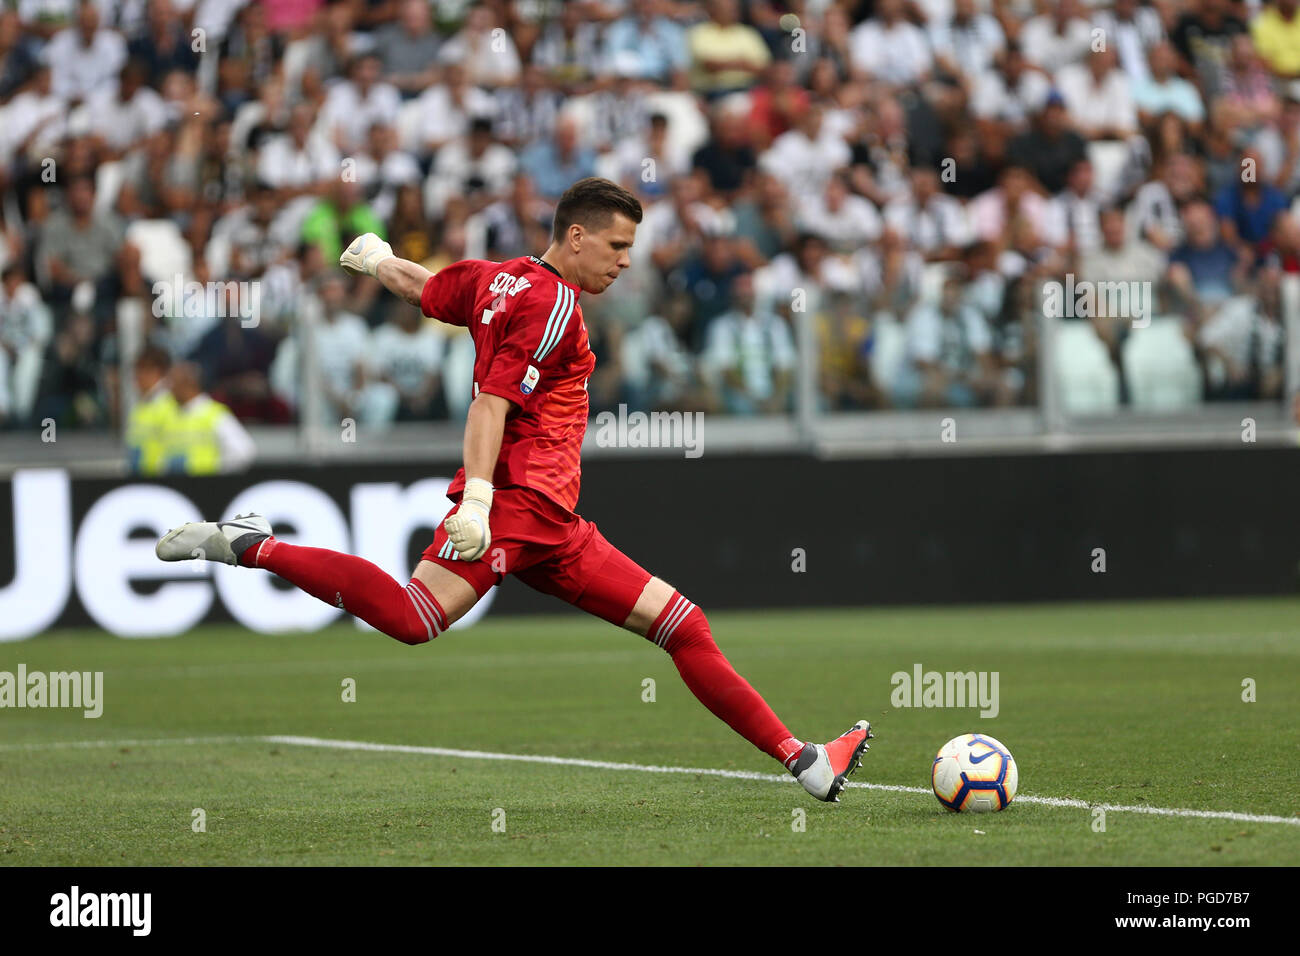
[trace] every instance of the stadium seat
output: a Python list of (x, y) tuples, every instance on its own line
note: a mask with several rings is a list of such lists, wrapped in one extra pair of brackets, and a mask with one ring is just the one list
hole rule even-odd
[(228, 272), (232, 250), (232, 244), (229, 233), (214, 231), (204, 249), (202, 259), (207, 265), (211, 275), (219, 276), (224, 275)]
[(1097, 335), (1091, 324), (1085, 321), (1058, 321), (1055, 328), (1054, 366), (1058, 382), (1058, 392), (1063, 409), (1069, 414), (1079, 415), (1100, 414), (1114, 411), (1120, 404), (1120, 388), (1119, 375), (1104, 344)]
[(1094, 188), (1098, 194), (1113, 199), (1121, 188), (1125, 167), (1128, 161), (1130, 149), (1127, 143), (1115, 141), (1093, 141), (1087, 145), (1087, 156), (1093, 168), (1094, 176)]
[(402, 104), (399, 108), (395, 124), (401, 148), (410, 151), (422, 151), (421, 134), (423, 123), (424, 100), (418, 97)]
[(260, 100), (250, 100), (240, 105), (235, 112), (231, 125), (230, 146), (235, 153), (242, 156), (249, 151), (251, 135), (254, 129), (264, 122), (267, 110), (265, 104)]
[(139, 249), (141, 260), (141, 270), (148, 281), (171, 280), (178, 274), (189, 276), (192, 266), (191, 250), (177, 223), (172, 220), (155, 219), (151, 220), (139, 220), (129, 225), (125, 237)]
[(696, 101), (687, 91), (659, 91), (646, 94), (646, 106), (649, 111), (661, 113), (668, 117), (668, 136), (672, 148), (689, 156), (708, 140), (708, 124)]
[(125, 177), (122, 162), (118, 161), (101, 163), (95, 170), (95, 195), (94, 206), (97, 213), (106, 213), (112, 211), (116, 203)]
[(952, 271), (947, 263), (938, 262), (925, 265), (921, 273), (917, 297), (918, 302), (933, 303), (938, 302), (942, 295), (944, 285)]
[(322, 44), (318, 37), (308, 35), (308, 37), (288, 42), (285, 48), (282, 59), (283, 75), (286, 91), (293, 97), (300, 95), (302, 76), (312, 64), (313, 59), (320, 57)]
[(1154, 411), (1174, 411), (1194, 408), (1201, 403), (1202, 380), (1192, 347), (1183, 333), (1181, 320), (1177, 318), (1155, 318), (1146, 328), (1134, 328), (1122, 346), (1121, 356), (1129, 388), (1131, 403), (1136, 408)]

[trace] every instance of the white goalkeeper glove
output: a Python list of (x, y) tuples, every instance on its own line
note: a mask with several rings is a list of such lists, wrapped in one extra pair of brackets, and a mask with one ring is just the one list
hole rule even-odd
[(491, 542), (489, 516), (494, 490), (489, 481), (479, 478), (467, 479), (458, 511), (445, 520), (444, 527), (451, 542), (461, 560), (468, 561), (477, 560), (487, 552)]
[(340, 265), (346, 271), (353, 274), (375, 276), (380, 263), (394, 256), (391, 246), (374, 233), (366, 233), (356, 238), (340, 257)]

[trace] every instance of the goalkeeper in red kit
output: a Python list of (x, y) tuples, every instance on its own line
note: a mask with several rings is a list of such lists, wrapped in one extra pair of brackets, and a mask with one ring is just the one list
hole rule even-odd
[(603, 293), (630, 264), (629, 252), (643, 211), (634, 194), (608, 180), (588, 177), (568, 188), (556, 207), (551, 245), (544, 254), (500, 262), (464, 260), (435, 273), (395, 256), (388, 244), (372, 233), (356, 238), (339, 259), (348, 272), (373, 276), (390, 291), (438, 320), (469, 329), (475, 346), (473, 398), (467, 414), (462, 465), (447, 492), (454, 505), (405, 586), (362, 557), (277, 541), (266, 518), (252, 514), (225, 521), (189, 523), (169, 532), (156, 545), (162, 560), (190, 560), (195, 556), (270, 571), (316, 597), (341, 608), (397, 640), (414, 645), (432, 641), (507, 574), (605, 620), (644, 636), (669, 654), (686, 685), (709, 710), (763, 752), (780, 761), (815, 798), (836, 802), (848, 774), (856, 769), (872, 735), (865, 720), (828, 744), (806, 743), (794, 737), (757, 692), (732, 667), (713, 640), (705, 614), (685, 596), (614, 548), (593, 523), (575, 513), (580, 483), (580, 451), (588, 420), (587, 383), (595, 365), (578, 297)]

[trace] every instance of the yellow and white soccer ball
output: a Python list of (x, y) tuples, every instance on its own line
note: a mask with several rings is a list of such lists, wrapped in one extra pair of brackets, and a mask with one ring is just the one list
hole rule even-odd
[(949, 811), (988, 812), (1002, 810), (1014, 800), (1018, 787), (1018, 767), (1008, 749), (996, 739), (984, 734), (966, 734), (948, 741), (936, 755), (932, 768), (932, 787), (939, 802)]

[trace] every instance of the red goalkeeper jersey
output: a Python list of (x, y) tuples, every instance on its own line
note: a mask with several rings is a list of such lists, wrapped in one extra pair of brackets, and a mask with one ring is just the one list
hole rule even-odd
[[(505, 398), (515, 406), (507, 416), (501, 449), (492, 479), (494, 487), (517, 485), (538, 490), (571, 512), (576, 508), (580, 483), (580, 451), (588, 420), (587, 380), (596, 366), (578, 299), (580, 290), (536, 257), (526, 256), (499, 263), (482, 260), (465, 260), (446, 267), (427, 281), (420, 298), (423, 314), (469, 329), (475, 346), (474, 397), (483, 391)], [(458, 496), (466, 484), (463, 466), (449, 487), (448, 496)]]

